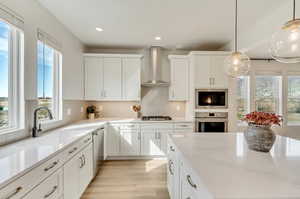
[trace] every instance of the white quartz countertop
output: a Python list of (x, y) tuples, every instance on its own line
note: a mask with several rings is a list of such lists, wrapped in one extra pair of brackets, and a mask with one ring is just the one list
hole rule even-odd
[[(0, 188), (6, 185), (15, 179), (21, 176), (31, 169), (37, 166), (56, 154), (71, 144), (88, 134), (108, 123), (141, 123), (139, 122), (153, 123), (146, 121), (141, 121), (140, 119), (122, 118), (100, 118), (102, 119), (88, 120), (83, 120), (67, 126), (50, 131), (46, 133), (40, 137), (36, 138), (29, 138), (6, 146), (0, 147)], [(167, 123), (178, 122), (192, 122), (181, 118), (178, 118), (170, 121), (166, 121)], [(165, 121), (158, 121), (161, 122), (165, 122)]]
[(243, 134), (229, 133), (224, 134), (180, 134), (170, 135), (184, 160), (193, 169), (209, 192), (213, 195), (214, 199), (300, 199), (300, 141), (294, 139), (278, 136), (274, 145), (270, 153), (262, 153), (248, 150), (247, 143), (245, 142)]
[(188, 120), (184, 118), (173, 118), (172, 120), (154, 121), (145, 121), (140, 119), (132, 118), (97, 118), (99, 119), (89, 120), (83, 120), (80, 122), (87, 123), (96, 123), (100, 121), (100, 122), (115, 123), (182, 123), (180, 122), (185, 123), (185, 122), (188, 123), (193, 122), (193, 120)]
[(15, 179), (26, 173), (26, 172), (42, 163), (59, 152), (69, 145), (73, 143), (81, 138), (106, 124), (105, 122), (98, 122), (93, 124), (85, 122), (86, 123), (81, 122), (79, 125), (78, 123), (61, 128), (48, 132), (41, 136), (37, 138), (29, 138), (0, 148), (0, 188), (4, 186)]

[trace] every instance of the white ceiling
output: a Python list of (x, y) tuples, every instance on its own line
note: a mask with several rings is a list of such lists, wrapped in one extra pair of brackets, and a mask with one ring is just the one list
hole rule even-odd
[[(37, 0), (55, 16), (75, 35), (87, 46), (109, 48), (141, 48), (148, 47), (152, 45), (159, 45), (169, 48), (208, 50), (218, 49), (233, 39), (233, 22), (234, 0)], [(239, 0), (240, 26), (241, 31), (245, 31), (258, 21), (282, 5), (283, 0)], [(100, 27), (105, 30), (102, 32), (96, 32), (95, 27)], [(161, 41), (154, 41), (155, 36), (163, 37)]]

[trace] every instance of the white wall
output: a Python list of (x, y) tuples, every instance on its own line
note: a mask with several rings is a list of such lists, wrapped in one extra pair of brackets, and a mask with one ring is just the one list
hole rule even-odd
[[(25, 105), (25, 130), (7, 134), (0, 135), (0, 145), (5, 144), (28, 137), (31, 133), (31, 127), (33, 120), (32, 116), (34, 108), (36, 107), (36, 86), (37, 44), (37, 28), (41, 29), (56, 39), (62, 45), (63, 63), (63, 96), (64, 100), (63, 107), (63, 118), (62, 120), (43, 127), (45, 129), (55, 128), (59, 126), (78, 120), (85, 118), (85, 109), (86, 103), (82, 101), (84, 93), (83, 84), (83, 58), (82, 54), (83, 50), (83, 46), (80, 41), (70, 32), (52, 15), (35, 0), (0, 0), (0, 3), (24, 18), (25, 54), (25, 96), (26, 100)], [(67, 115), (68, 109), (71, 109), (72, 115)], [(84, 108), (84, 112), (80, 112), (82, 106)]]

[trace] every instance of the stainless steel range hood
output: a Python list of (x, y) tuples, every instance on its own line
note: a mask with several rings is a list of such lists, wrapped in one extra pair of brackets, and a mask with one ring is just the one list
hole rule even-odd
[(161, 76), (162, 70), (161, 72), (162, 67), (161, 62), (161, 52), (162, 48), (160, 47), (154, 46), (150, 48), (150, 66), (149, 70), (150, 76), (150, 80), (144, 83), (142, 83), (142, 86), (150, 87), (161, 86), (169, 86), (169, 83), (164, 81), (162, 81)]

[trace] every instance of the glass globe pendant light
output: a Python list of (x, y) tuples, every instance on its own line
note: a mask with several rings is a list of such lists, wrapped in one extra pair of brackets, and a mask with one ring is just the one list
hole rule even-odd
[(237, 26), (238, 22), (238, 11), (237, 13), (238, 8), (238, 4), (237, 0), (235, 0), (235, 29), (234, 48), (234, 52), (232, 52), (230, 56), (228, 56), (225, 60), (225, 69), (228, 75), (232, 77), (235, 77), (247, 75), (250, 69), (251, 62), (250, 59), (245, 53), (241, 52), (238, 51), (238, 44), (237, 40), (238, 36)]
[(300, 62), (300, 19), (296, 19), (296, 4), (295, 0), (293, 0), (293, 19), (284, 24), (284, 25), (278, 32), (274, 33), (271, 39), (270, 52), (272, 57), (276, 60), (283, 63), (296, 63)]

